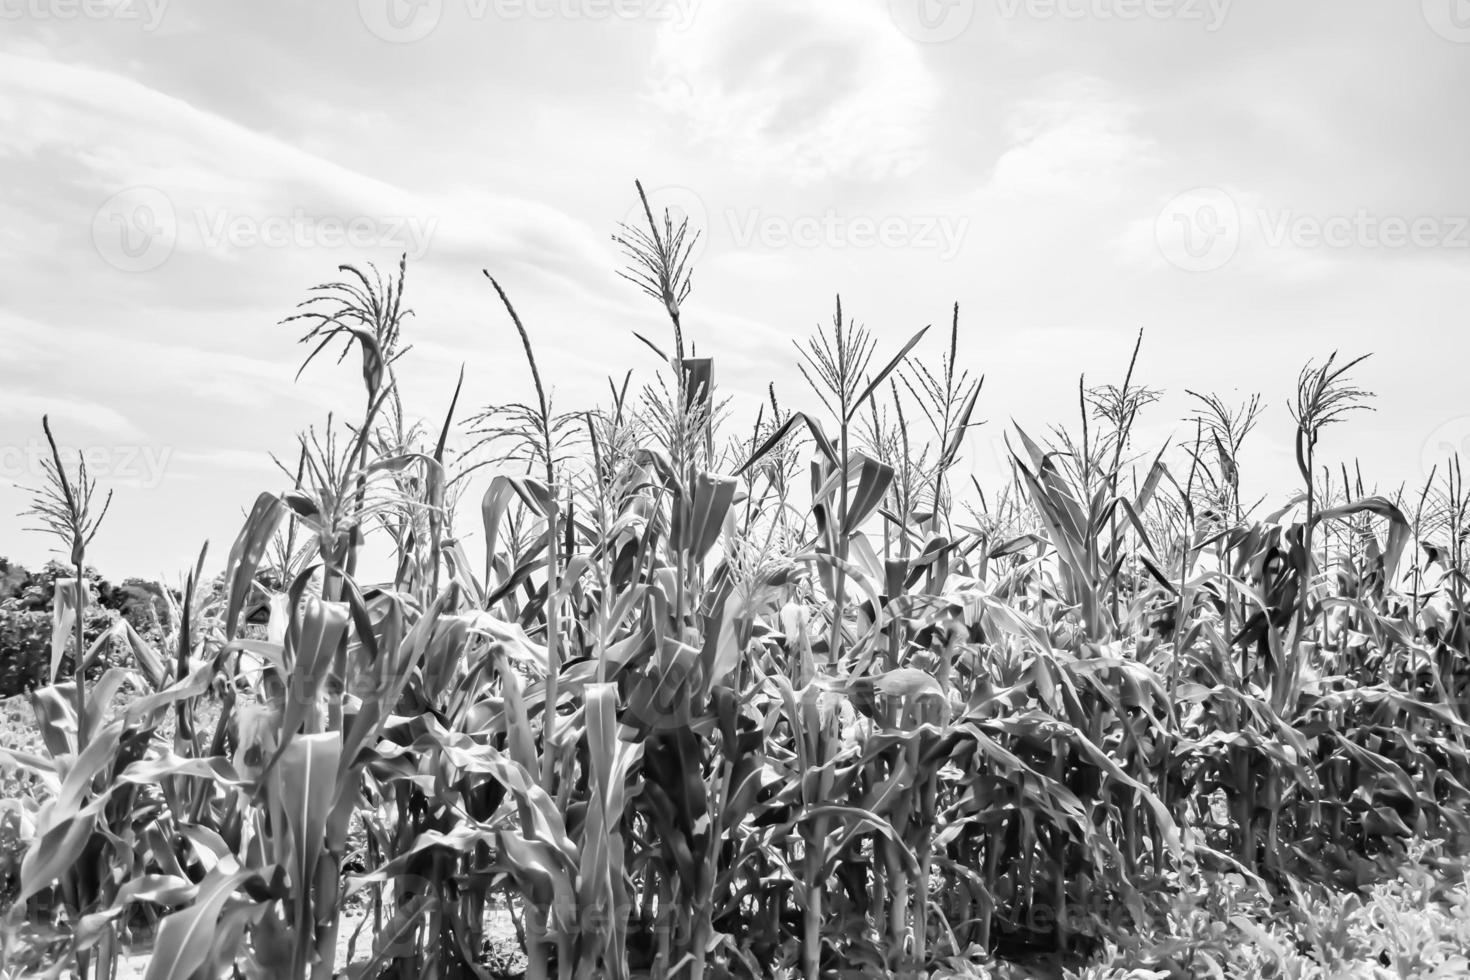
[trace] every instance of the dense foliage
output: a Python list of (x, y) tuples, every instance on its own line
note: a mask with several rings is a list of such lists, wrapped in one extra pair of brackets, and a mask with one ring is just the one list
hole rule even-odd
[[(1354, 957), (1390, 969), (1417, 880), (1374, 894), (1376, 876), (1467, 830), (1464, 497), (1456, 468), (1411, 500), (1365, 493), (1360, 478), (1332, 478), (1317, 454), (1324, 429), (1367, 400), (1335, 357), (1304, 370), (1292, 402), (1303, 493), (1262, 517), (1240, 500), (1239, 451), (1260, 410), (1204, 395), (1182, 458), (1133, 448), (1129, 433), (1157, 393), (1135, 382), (1081, 389), (1080, 432), (1011, 433), (1013, 483), (992, 501), (954, 486), (982, 384), (959, 368), (958, 313), (937, 365), (913, 354), (922, 333), (891, 352), (838, 312), (799, 353), (828, 416), (790, 413), (773, 397), (750, 429), (732, 437), (711, 364), (686, 346), (690, 232), (645, 205), (649, 227), (620, 231), (630, 279), (655, 298), (674, 329), (659, 375), (640, 390), (619, 378), (604, 409), (557, 415), (511, 298), (490, 280), (530, 362), (537, 400), (460, 416), (457, 390), (441, 426), (416, 424), (399, 399), (403, 278), (349, 269), (302, 305), (312, 356), (339, 342), (362, 356), (363, 417), (302, 436), (295, 486), (257, 498), (215, 590), (196, 568), (177, 598), (164, 590), (159, 643), (121, 617), (109, 632), (134, 658), (90, 683), (45, 685), (32, 696), (45, 753), (2, 753), (43, 781), (45, 800), (13, 806), (29, 837), (7, 947), (57, 924), (78, 973), (107, 972), (135, 930), (158, 921), (148, 976), (329, 977), (353, 956), (354, 977), (483, 976), (490, 913), (510, 908), (531, 977), (982, 976), (1000, 960), (1067, 963), (1082, 976), (1329, 976)], [(58, 457), (36, 504), (80, 570), (97, 522), (90, 479)], [(1445, 935), (1466, 935), (1464, 888), (1446, 879), (1436, 896)], [(389, 550), (397, 574), (375, 585), (357, 574), (363, 548)], [(56, 615), (59, 643), (96, 650), (73, 616)], [(1420, 946), (1428, 971), (1462, 969), (1454, 948)], [(451, 459), (447, 435), (463, 423), (479, 442)], [(368, 910), (346, 945), (342, 933), (349, 899)], [(1217, 929), (1259, 923), (1248, 951)], [(246, 610), (269, 608), (264, 636), (243, 631)], [(123, 684), (140, 696), (110, 709)], [(459, 501), (479, 504), (472, 529)]]
[[(36, 574), (0, 556), (0, 699), (48, 684), (53, 624), (52, 600), (58, 579), (69, 578), (74, 573), (58, 562), (50, 562)], [(89, 645), (111, 631), (120, 617), (126, 619), (140, 634), (157, 642), (163, 638), (162, 618), (167, 611), (158, 585), (132, 578), (115, 587), (102, 578), (94, 568), (83, 569), (88, 585), (88, 602), (84, 613), (86, 641)], [(107, 666), (126, 664), (125, 647), (119, 643), (109, 643), (88, 677), (95, 680)], [(69, 678), (75, 669), (70, 652), (60, 662), (58, 677)]]

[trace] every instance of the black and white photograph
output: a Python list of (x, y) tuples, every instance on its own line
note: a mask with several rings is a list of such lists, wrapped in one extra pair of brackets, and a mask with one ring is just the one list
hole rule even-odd
[(1470, 977), (1470, 257), (1470, 0), (0, 0), (0, 980), (1452, 980)]

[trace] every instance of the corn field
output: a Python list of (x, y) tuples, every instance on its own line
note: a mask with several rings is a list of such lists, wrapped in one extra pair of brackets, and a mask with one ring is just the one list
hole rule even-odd
[[(1311, 889), (1351, 893), (1377, 864), (1468, 832), (1466, 492), (1453, 459), (1421, 488), (1381, 495), (1327, 455), (1331, 436), (1372, 398), (1353, 383), (1362, 359), (1308, 364), (1290, 395), (1300, 487), (1287, 500), (1243, 501), (1238, 456), (1262, 409), (1202, 392), (1180, 445), (1140, 450), (1131, 432), (1157, 395), (1128, 370), (1119, 384), (1079, 388), (1074, 424), (1039, 435), (1008, 428), (1010, 482), (986, 496), (961, 454), (983, 400), (983, 378), (963, 367), (960, 319), (889, 349), (842, 311), (795, 350), (823, 413), (788, 411), (773, 390), (754, 419), (735, 420), (686, 315), (696, 231), (642, 201), (645, 224), (616, 231), (630, 284), (648, 295), (655, 371), (612, 379), (603, 408), (560, 414), (509, 284), (485, 275), (486, 316), (531, 372), (534, 401), (472, 409), (453, 396), (415, 416), (398, 388), (407, 270), (345, 267), (287, 318), (303, 336), (305, 374), (361, 362), (362, 400), (297, 440), (277, 491), (256, 497), (225, 561), (223, 598), (210, 599), (200, 554), (158, 647), (121, 622), (104, 640), (129, 644), (132, 661), (89, 682), (57, 676), (68, 650), (84, 655), (82, 569), (93, 535), (105, 532), (106, 488), (56, 452), (31, 514), (78, 573), (55, 594), (52, 682), (30, 698), (45, 753), (0, 749), (0, 763), (29, 773), (45, 791), (14, 806), (27, 844), (4, 934), (8, 976), (24, 936), (57, 946), (54, 973), (110, 979), (139, 937), (152, 936), (147, 979), (499, 977), (484, 954), (496, 922), (509, 924), (528, 979), (992, 976), (988, 970), (1049, 956), (1073, 971), (1211, 877), (1227, 874), (1281, 909)], [(1185, 935), (1146, 977), (1212, 975)], [(391, 556), (392, 580), (366, 581), (367, 553)], [(943, 353), (931, 362), (916, 352), (926, 335)]]

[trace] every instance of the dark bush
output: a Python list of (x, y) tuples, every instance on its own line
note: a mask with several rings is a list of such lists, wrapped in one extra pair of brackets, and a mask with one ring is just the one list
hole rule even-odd
[[(12, 602), (0, 603), (0, 698), (10, 697), (49, 683), (51, 651), (52, 613), (45, 611), (20, 609)], [(93, 606), (87, 610), (84, 631), (88, 647), (117, 621), (118, 613)], [(125, 644), (113, 642), (87, 674), (89, 678), (94, 678), (108, 667), (126, 663), (128, 656)], [(70, 651), (62, 660), (57, 680), (70, 679), (75, 667), (73, 656)]]

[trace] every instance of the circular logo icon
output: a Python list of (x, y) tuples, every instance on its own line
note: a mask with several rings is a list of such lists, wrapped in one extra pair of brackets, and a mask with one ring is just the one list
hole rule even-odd
[(1192, 272), (1207, 272), (1221, 269), (1234, 257), (1239, 245), (1242, 230), (1239, 210), (1231, 195), (1219, 188), (1198, 188), (1177, 195), (1166, 204), (1156, 219), (1155, 236), (1160, 252), (1169, 263), (1182, 270)]
[(1423, 475), (1427, 478), (1431, 472), (1437, 470), (1438, 476), (1442, 477), (1450, 460), (1457, 456), (1463, 465), (1470, 466), (1470, 416), (1460, 416), (1442, 423), (1430, 435), (1423, 445), (1421, 453), (1421, 466)]
[[(711, 229), (707, 208), (698, 194), (687, 187), (670, 185), (646, 190), (648, 204), (661, 239), (665, 234), (667, 213), (668, 226), (676, 234), (686, 220), (685, 246), (693, 245), (689, 250), (690, 263), (697, 261), (707, 247)], [(641, 201), (635, 201), (624, 215), (617, 230), (619, 237), (627, 235), (629, 229), (647, 234), (649, 230), (648, 216)]]
[(889, 0), (890, 15), (897, 26), (912, 39), (924, 43), (941, 43), (953, 40), (965, 32), (973, 21), (976, 8), (975, 0)]
[(1450, 41), (1458, 43), (1470, 43), (1470, 0), (1422, 0), (1422, 9), (1425, 20), (1436, 33)]
[(144, 272), (158, 268), (171, 256), (176, 243), (178, 230), (175, 210), (171, 201), (165, 193), (154, 187), (132, 187), (113, 195), (94, 214), (92, 225), (93, 244), (99, 254), (109, 265), (126, 272)]
[(358, 0), (360, 18), (369, 31), (379, 39), (392, 43), (413, 43), (426, 38), (438, 25), (443, 13), (443, 0)]

